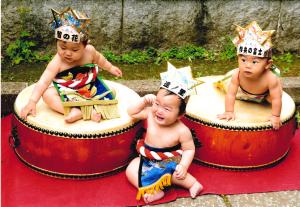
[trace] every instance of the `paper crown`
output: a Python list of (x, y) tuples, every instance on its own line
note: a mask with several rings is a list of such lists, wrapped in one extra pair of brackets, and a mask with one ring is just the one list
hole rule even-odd
[(249, 55), (261, 57), (271, 57), (272, 55), (272, 48), (271, 37), (275, 30), (262, 31), (262, 30), (259, 26), (255, 21), (254, 21), (244, 28), (241, 27), (237, 25), (236, 31), (238, 32), (238, 36), (236, 36), (233, 40), (233, 42), (237, 48), (237, 54)]
[(185, 67), (178, 69), (175, 68), (172, 64), (168, 62), (168, 68), (166, 72), (160, 73), (161, 79), (161, 83), (160, 87), (170, 91), (174, 93), (183, 99), (190, 95), (190, 90), (198, 83), (192, 77), (191, 69), (190, 66)]
[(83, 41), (88, 40), (89, 32), (90, 17), (89, 19), (86, 15), (81, 13), (69, 7), (60, 12), (58, 12), (53, 9), (51, 9), (53, 15), (53, 19), (51, 23), (52, 29), (55, 30), (55, 38), (63, 41), (79, 43), (81, 41)]

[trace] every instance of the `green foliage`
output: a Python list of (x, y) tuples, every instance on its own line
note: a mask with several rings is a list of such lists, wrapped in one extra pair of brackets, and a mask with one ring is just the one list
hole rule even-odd
[(117, 55), (116, 56), (113, 52), (105, 50), (104, 52), (103, 50), (103, 54), (110, 62), (114, 62), (117, 63), (121, 62), (121, 57)]
[(293, 63), (293, 55), (289, 52), (278, 56), (273, 56), (272, 59), (276, 61), (279, 61), (287, 63)]
[(132, 64), (143, 63), (147, 63), (150, 59), (150, 58), (147, 52), (145, 51), (133, 50), (128, 53), (122, 55), (121, 58), (122, 62), (125, 63)]
[(128, 53), (125, 53), (121, 55), (117, 55), (109, 51), (104, 51), (104, 56), (110, 61), (118, 63), (132, 64), (143, 63), (147, 63), (151, 62), (159, 65), (163, 61), (167, 61), (172, 59), (193, 61), (197, 59), (199, 60), (204, 59), (202, 60), (217, 61), (218, 59), (223, 60), (228, 60), (232, 59), (236, 57), (236, 50), (234, 45), (229, 41), (229, 36), (227, 41), (222, 50), (219, 54), (212, 50), (208, 50), (202, 47), (190, 44), (180, 47), (174, 47), (170, 49), (163, 51), (159, 51), (154, 48), (150, 47), (145, 50), (133, 50)]
[(282, 69), (283, 73), (288, 73), (290, 70), (290, 68), (288, 67), (283, 67)]
[(22, 31), (18, 37), (16, 37), (16, 40), (12, 42), (7, 46), (6, 50), (5, 59), (12, 65), (17, 65), (21, 63), (27, 63), (40, 62), (49, 61), (52, 57), (48, 54), (42, 54), (37, 51), (39, 43), (38, 42), (39, 38), (33, 34), (32, 25), (36, 25), (39, 24), (36, 17), (32, 12), (32, 8), (21, 6), (17, 8), (17, 14), (19, 15), (20, 23), (20, 30)]
[(163, 60), (176, 59), (186, 60), (203, 59), (207, 56), (208, 52), (207, 50), (202, 47), (198, 47), (194, 45), (186, 45), (188, 46), (179, 47), (175, 47), (168, 50), (160, 53), (158, 54), (158, 58), (159, 58)]
[(299, 126), (300, 122), (300, 114), (298, 110), (295, 116), (296, 120)]
[(30, 35), (31, 36), (29, 32), (24, 31), (20, 33), (20, 37), (15, 41), (9, 44), (6, 50), (6, 54), (9, 59), (9, 61), (12, 65), (16, 65), (21, 63), (22, 62), (26, 62), (33, 63), (31, 62), (49, 61), (51, 57), (50, 55), (45, 55), (41, 56), (36, 50), (35, 52), (36, 45), (37, 47), (36, 42), (30, 39)]
[(24, 26), (27, 22), (28, 20), (32, 20), (31, 17), (30, 12), (31, 14), (32, 9), (31, 11), (31, 8), (25, 7), (21, 6), (23, 7), (19, 7), (18, 6), (17, 11), (20, 17), (21, 22), (22, 20), (21, 24)]
[(133, 50), (128, 53), (125, 53), (121, 55), (117, 55), (110, 51), (104, 51), (103, 54), (109, 61), (117, 63), (133, 64), (144, 63), (148, 63), (151, 58), (148, 52), (149, 51), (145, 51)]
[(232, 42), (230, 37), (228, 36), (226, 36), (225, 41), (224, 45), (223, 43), (223, 48), (219, 55), (219, 58), (222, 60), (227, 60), (234, 59), (236, 56), (236, 48), (234, 44)]

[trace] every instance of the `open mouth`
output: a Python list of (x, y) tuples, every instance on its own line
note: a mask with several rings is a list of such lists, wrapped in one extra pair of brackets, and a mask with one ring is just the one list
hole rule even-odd
[(65, 57), (65, 60), (69, 62), (72, 61), (72, 58), (69, 58)]
[(162, 120), (163, 122), (164, 118), (156, 115), (156, 119), (161, 122)]

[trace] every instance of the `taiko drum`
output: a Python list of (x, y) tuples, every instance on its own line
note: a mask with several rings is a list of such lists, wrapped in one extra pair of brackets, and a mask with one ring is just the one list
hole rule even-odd
[(291, 140), (294, 135), (296, 127), (295, 116), (295, 103), (287, 93), (283, 92), (282, 103), (282, 111), (280, 117), (282, 124), (279, 130), (273, 130), (269, 118), (271, 114), (271, 104), (259, 104), (236, 100), (235, 107), (236, 120), (230, 121), (218, 120), (217, 115), (224, 112), (225, 95), (212, 85), (219, 77), (205, 77), (201, 79), (206, 83), (195, 87), (195, 94), (190, 97), (187, 107), (186, 114), (182, 121), (189, 127), (194, 130), (197, 137), (202, 146), (196, 150), (195, 159), (201, 163), (210, 166), (231, 169), (248, 169), (259, 168), (274, 165), (280, 161), (287, 155), (291, 145)]
[(108, 120), (103, 120), (98, 123), (91, 121), (86, 121), (80, 120), (71, 124), (64, 123), (64, 116), (53, 111), (41, 100), (37, 103), (37, 113), (36, 117), (30, 116), (25, 120), (20, 118), (20, 109), (27, 103), (33, 89), (34, 85), (25, 88), (18, 96), (14, 105), (14, 114), (12, 120), (12, 135), (9, 140), (18, 158), (26, 165), (34, 170), (47, 175), (63, 178), (73, 178), (77, 179), (84, 178), (92, 178), (109, 174), (126, 166), (130, 160), (132, 153), (130, 147), (137, 131), (141, 127), (141, 123), (130, 118), (126, 111), (128, 104), (140, 98), (134, 91), (120, 84), (114, 82), (106, 81), (107, 85), (116, 90), (116, 97), (118, 100), (118, 109), (120, 114), (120, 118)]

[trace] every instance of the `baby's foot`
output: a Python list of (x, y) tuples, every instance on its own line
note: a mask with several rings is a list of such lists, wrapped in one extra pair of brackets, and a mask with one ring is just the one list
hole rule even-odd
[(164, 191), (159, 191), (153, 194), (146, 194), (143, 196), (144, 200), (145, 203), (149, 203), (160, 199), (164, 196)]
[(96, 112), (94, 109), (92, 112), (91, 120), (95, 122), (100, 122), (101, 118), (101, 114)]
[(70, 112), (65, 118), (65, 122), (70, 123), (72, 123), (82, 118), (82, 113), (80, 109), (76, 108), (72, 108)]
[(200, 193), (203, 188), (203, 187), (197, 180), (191, 187), (189, 190), (190, 192), (191, 197), (194, 198)]

